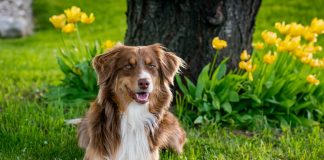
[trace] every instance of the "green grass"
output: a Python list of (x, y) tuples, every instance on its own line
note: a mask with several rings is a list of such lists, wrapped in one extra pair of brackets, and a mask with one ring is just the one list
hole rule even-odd
[[(0, 39), (0, 145), (0, 159), (81, 159), (84, 151), (78, 148), (76, 140), (76, 127), (64, 125), (64, 119), (83, 116), (86, 106), (74, 107), (49, 104), (42, 101), (41, 97), (48, 84), (58, 83), (62, 76), (55, 61), (55, 55), (59, 46), (61, 37), (60, 32), (53, 29), (48, 20), (51, 15), (61, 13), (64, 9), (74, 5), (79, 6), (87, 12), (94, 12), (96, 19), (95, 24), (88, 26), (81, 26), (81, 36), (87, 41), (111, 39), (117, 41), (122, 41), (126, 30), (126, 19), (125, 15), (126, 1), (101, 0), (93, 1), (80, 1), (72, 0), (68, 1), (58, 0), (54, 1), (34, 0), (34, 11), (36, 27), (35, 35), (19, 39)], [(283, 132), (267, 129), (253, 133), (247, 133), (231, 129), (208, 126), (200, 128), (185, 127), (189, 137), (183, 154), (179, 156), (171, 152), (165, 151), (161, 154), (162, 159), (324, 159), (324, 131), (318, 128), (308, 129), (298, 129)], [(276, 21), (297, 22), (308, 24), (313, 17), (324, 18), (324, 1), (316, 0), (310, 2), (302, 0), (287, 1), (273, 0), (264, 0), (256, 22), (255, 39), (260, 39), (259, 35), (263, 29), (273, 29), (273, 25)], [(65, 36), (67, 43), (73, 42), (73, 37)], [(320, 44), (324, 44), (324, 40), (320, 39)]]

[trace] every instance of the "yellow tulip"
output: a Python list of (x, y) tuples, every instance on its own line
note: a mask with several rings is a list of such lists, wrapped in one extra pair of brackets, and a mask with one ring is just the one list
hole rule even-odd
[(316, 77), (315, 75), (308, 75), (306, 79), (308, 83), (312, 84), (313, 85), (319, 85), (320, 83), (320, 82)]
[(253, 76), (252, 72), (256, 69), (256, 66), (252, 64), (252, 61), (250, 60), (246, 62), (244, 61), (240, 61), (239, 64), (239, 68), (243, 70), (246, 70), (248, 73), (248, 77), (250, 81), (253, 81)]
[(247, 62), (247, 66), (245, 68), (247, 72), (251, 72), (255, 70), (256, 68), (256, 66), (252, 64), (252, 60), (250, 60)]
[(290, 36), (294, 37), (296, 36), (300, 36), (302, 35), (304, 30), (304, 26), (300, 24), (298, 24), (294, 22), (295, 23), (291, 23), (289, 28), (289, 32), (288, 30)]
[(81, 17), (81, 9), (79, 7), (73, 6), (72, 5), (71, 9), (68, 9), (64, 10), (65, 15), (66, 13), (67, 18), (67, 22), (71, 23), (75, 23), (79, 21), (80, 21)]
[(310, 66), (314, 68), (317, 67), (321, 67), (321, 61), (318, 59), (311, 59), (310, 62)]
[(265, 42), (266, 43), (270, 45), (272, 45), (276, 44), (278, 40), (277, 38), (277, 34), (273, 32), (269, 31), (266, 31), (266, 30), (262, 32), (261, 35), (263, 39)]
[(63, 14), (59, 14), (61, 15), (53, 15), (53, 16), (49, 18), (49, 20), (55, 28), (61, 28), (65, 26), (66, 18), (67, 17)]
[(264, 44), (261, 42), (255, 42), (257, 43), (253, 43), (253, 45), (254, 49), (258, 50), (262, 50), (264, 48)]
[(313, 57), (313, 55), (311, 54), (308, 55), (300, 58), (300, 61), (305, 64), (309, 64), (311, 61)]
[(285, 23), (286, 22), (278, 23), (279, 22), (275, 23), (275, 27), (281, 34), (286, 35), (288, 32), (290, 28), (290, 27), (289, 23), (287, 26)]
[(66, 33), (70, 33), (76, 31), (75, 25), (73, 23), (69, 23), (62, 28), (62, 32)]
[(305, 51), (304, 48), (300, 47), (294, 51), (295, 55), (300, 58), (308, 56), (309, 54), (313, 54), (312, 53)]
[(319, 34), (324, 33), (324, 21), (323, 19), (319, 19), (315, 18), (311, 21), (311, 25), (310, 28), (312, 31), (313, 32)]
[(324, 67), (324, 58), (320, 60), (320, 62), (321, 66), (319, 67)]
[(113, 48), (115, 46), (115, 42), (114, 42), (110, 40), (106, 40), (103, 44), (103, 48), (106, 50)]
[(244, 61), (244, 60), (248, 60), (250, 57), (250, 55), (246, 52), (248, 51), (244, 50), (243, 51), (240, 56), (240, 59)]
[(247, 62), (243, 61), (240, 61), (239, 64), (239, 68), (245, 70), (246, 66), (247, 66)]
[(317, 40), (317, 34), (312, 31), (309, 27), (305, 27), (304, 31), (302, 35), (304, 39), (310, 42), (316, 42)]
[(86, 24), (90, 24), (94, 22), (95, 18), (93, 13), (89, 14), (91, 15), (89, 17), (86, 13), (82, 13), (81, 16), (81, 22)]
[(219, 37), (215, 37), (212, 41), (212, 44), (213, 48), (217, 49), (218, 50), (222, 49), (226, 47), (227, 47), (227, 42), (224, 40), (219, 39)]
[(277, 47), (277, 51), (279, 52), (283, 52), (287, 51), (289, 52), (293, 51), (299, 47), (301, 38), (299, 37), (295, 37), (291, 38), (288, 34), (288, 37), (287, 35), (284, 41), (279, 41)]
[(268, 54), (264, 55), (263, 58), (263, 59), (266, 64), (270, 64), (274, 63), (274, 62), (276, 59), (276, 52), (273, 56), (269, 50)]
[(312, 42), (310, 43), (308, 43), (308, 44), (304, 46), (304, 51), (307, 52), (314, 53), (318, 52), (322, 50), (322, 47), (320, 46), (314, 46), (314, 43)]

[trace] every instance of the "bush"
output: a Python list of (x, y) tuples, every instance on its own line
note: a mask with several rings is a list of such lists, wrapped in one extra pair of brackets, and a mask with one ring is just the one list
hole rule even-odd
[(97, 41), (91, 45), (87, 44), (84, 44), (80, 36), (78, 28), (78, 23), (81, 22), (81, 24), (91, 24), (95, 19), (93, 13), (89, 14), (89, 17), (86, 13), (82, 12), (80, 8), (74, 6), (69, 9), (65, 10), (65, 14), (55, 15), (50, 18), (50, 21), (56, 29), (60, 29), (62, 33), (71, 34), (76, 34), (77, 39), (77, 43), (70, 47), (65, 44), (64, 39), (64, 35), (62, 35), (62, 40), (65, 47), (58, 49), (61, 51), (57, 57), (57, 61), (61, 71), (64, 75), (64, 79), (62, 79), (61, 83), (57, 85), (50, 86), (46, 95), (46, 99), (50, 101), (59, 101), (63, 102), (67, 104), (77, 104), (81, 103), (88, 102), (95, 99), (98, 91), (96, 76), (94, 69), (92, 67), (92, 59), (98, 54), (102, 53), (103, 49), (108, 49), (114, 47), (114, 42), (108, 40), (101, 44)]
[[(227, 124), (243, 128), (256, 128), (268, 126), (280, 126), (283, 128), (300, 125), (307, 126), (319, 125), (323, 122), (324, 102), (322, 98), (324, 94), (324, 75), (321, 73), (324, 67), (324, 59), (319, 59), (322, 55), (317, 53), (321, 52), (321, 47), (316, 45), (317, 36), (323, 33), (324, 29), (324, 21), (314, 18), (310, 26), (305, 26), (295, 23), (288, 24), (280, 23), (276, 23), (275, 27), (279, 30), (279, 34), (268, 31), (261, 32), (264, 43), (258, 42), (253, 45), (255, 50), (251, 57), (246, 51), (242, 52), (240, 57), (242, 61), (239, 64), (239, 69), (226, 73), (226, 60), (223, 60), (216, 68), (212, 67), (213, 63), (205, 66), (202, 70), (195, 85), (187, 77), (184, 84), (178, 75), (177, 82), (181, 91), (177, 96), (177, 110), (179, 115), (184, 119), (196, 124), (213, 123), (217, 123), (222, 125)], [(220, 50), (215, 43), (219, 43), (219, 39), (215, 38), (213, 42), (213, 47)], [(217, 56), (215, 54), (214, 63)]]

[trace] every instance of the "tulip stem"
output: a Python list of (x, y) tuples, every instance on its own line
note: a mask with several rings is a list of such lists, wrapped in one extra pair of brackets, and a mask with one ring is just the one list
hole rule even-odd
[(213, 59), (210, 69), (209, 73), (209, 77), (213, 77), (212, 76), (216, 62), (218, 56), (218, 52), (216, 51), (215, 55), (213, 55)]
[(65, 49), (67, 49), (67, 46), (64, 39), (63, 34), (61, 31), (60, 34), (61, 40)]
[(76, 27), (76, 32), (78, 40), (80, 52), (82, 53), (82, 50), (85, 49), (81, 46), (83, 46), (83, 42), (81, 38), (78, 26), (77, 22), (75, 25)]

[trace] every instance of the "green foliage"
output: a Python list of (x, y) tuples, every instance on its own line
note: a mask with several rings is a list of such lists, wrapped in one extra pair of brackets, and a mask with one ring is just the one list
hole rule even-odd
[(181, 110), (183, 106), (187, 104), (191, 105), (190, 110), (186, 109), (185, 113), (182, 112), (180, 116), (184, 116), (191, 122), (198, 124), (210, 122), (223, 123), (232, 123), (234, 117), (241, 118), (236, 109), (232, 107), (232, 104), (240, 100), (238, 93), (240, 86), (244, 79), (242, 76), (237, 75), (232, 72), (226, 74), (226, 63), (227, 59), (224, 59), (217, 68), (213, 69), (210, 67), (214, 65), (209, 64), (204, 67), (199, 75), (196, 85), (192, 83), (189, 79), (185, 77), (185, 83), (183, 83), (179, 75), (176, 76), (176, 81), (183, 95), (182, 97), (177, 94), (177, 110)]
[[(266, 64), (256, 56), (253, 59), (259, 68), (253, 72), (253, 81), (248, 79), (248, 73), (241, 70), (235, 71), (230, 71), (226, 74), (226, 59), (221, 62), (216, 68), (212, 69), (211, 64), (207, 64), (201, 71), (195, 84), (185, 77), (183, 81), (178, 74), (176, 77), (176, 81), (182, 93), (177, 92), (177, 108), (176, 106), (178, 116), (186, 122), (197, 124), (204, 124), (217, 123), (223, 125), (229, 125), (241, 128), (257, 129), (265, 127), (269, 125), (285, 128), (298, 125), (309, 126), (319, 125), (323, 120), (323, 109), (324, 103), (321, 97), (324, 95), (324, 87), (323, 83), (317, 86), (307, 83), (306, 79), (308, 72), (302, 71), (297, 67), (304, 66), (304, 69), (311, 66), (297, 65), (298, 61), (294, 62), (287, 54), (282, 54), (277, 58), (281, 60), (272, 65)], [(324, 77), (320, 76), (318, 78), (324, 82)], [(254, 53), (257, 55), (261, 53)]]
[(102, 52), (99, 42), (95, 42), (92, 46), (87, 45), (85, 49), (80, 51), (76, 48), (72, 48), (67, 50), (61, 48), (59, 56), (57, 56), (57, 62), (61, 70), (64, 75), (64, 79), (62, 81), (59, 85), (49, 87), (48, 93), (44, 96), (51, 101), (55, 101), (59, 100), (69, 104), (77, 103), (82, 102), (89, 102), (89, 100), (94, 100), (98, 92), (98, 88), (96, 82), (96, 75), (94, 70), (92, 66), (92, 60), (94, 56)]

